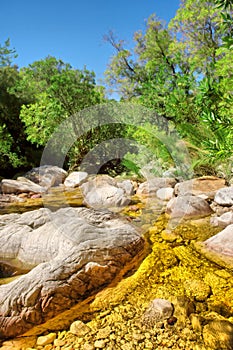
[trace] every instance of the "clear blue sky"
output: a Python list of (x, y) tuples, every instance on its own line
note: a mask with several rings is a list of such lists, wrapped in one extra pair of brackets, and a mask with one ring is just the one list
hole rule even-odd
[(134, 32), (138, 30), (144, 30), (146, 20), (151, 14), (155, 13), (161, 18), (167, 21), (174, 16), (180, 2), (179, 0), (70, 0), (63, 1), (54, 0), (7, 0), (1, 1), (0, 10), (0, 45), (9, 37), (11, 41), (11, 46), (15, 48), (19, 56), (16, 61), (19, 67), (26, 66), (36, 60), (42, 59), (49, 55), (59, 58), (77, 68), (81, 69), (85, 65), (96, 73), (97, 79), (102, 78), (108, 62), (114, 51), (110, 46), (103, 41), (103, 37), (109, 30), (113, 30), (120, 39), (124, 39), (130, 43)]

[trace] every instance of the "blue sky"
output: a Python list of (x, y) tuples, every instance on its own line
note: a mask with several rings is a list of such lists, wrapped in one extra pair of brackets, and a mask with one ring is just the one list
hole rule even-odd
[(20, 67), (26, 66), (36, 60), (42, 59), (49, 55), (59, 58), (77, 68), (81, 69), (85, 65), (96, 73), (97, 79), (102, 78), (108, 62), (114, 52), (110, 45), (103, 41), (103, 37), (109, 30), (113, 30), (118, 37), (132, 43), (133, 33), (138, 30), (144, 30), (145, 26), (146, 20), (151, 14), (155, 13), (161, 18), (167, 21), (174, 16), (180, 2), (179, 0), (75, 0), (68, 0), (64, 1), (52, 0), (38, 0), (34, 1), (30, 0), (18, 0), (6, 1), (2, 0), (0, 6), (0, 44), (3, 44), (5, 40), (9, 37), (11, 41), (11, 45), (16, 49), (18, 56), (16, 62)]

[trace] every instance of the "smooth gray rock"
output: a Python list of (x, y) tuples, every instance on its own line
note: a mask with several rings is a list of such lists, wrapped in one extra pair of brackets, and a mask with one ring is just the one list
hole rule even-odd
[(203, 199), (195, 196), (186, 195), (184, 196), (180, 196), (173, 198), (168, 202), (167, 206), (166, 211), (171, 217), (172, 218), (184, 218), (182, 219), (199, 218), (204, 217), (209, 215), (213, 212), (212, 211), (208, 203)]
[(133, 181), (128, 180), (125, 180), (117, 182), (118, 187), (123, 189), (126, 195), (130, 196), (134, 194), (135, 190), (134, 191), (134, 186), (132, 182)]
[(233, 224), (233, 211), (228, 211), (230, 212), (227, 212), (218, 217), (219, 216), (215, 216), (211, 218), (210, 223), (214, 226), (218, 226), (225, 227), (231, 224)]
[(231, 224), (222, 230), (222, 231), (203, 242), (199, 242), (195, 243), (195, 248), (209, 259), (221, 266), (233, 269), (233, 243), (232, 245), (233, 239), (233, 224)]
[(174, 189), (170, 187), (165, 187), (167, 188), (162, 188), (158, 190), (157, 190), (156, 194), (157, 198), (158, 198), (164, 201), (168, 201), (173, 197), (174, 193)]
[(218, 190), (214, 198), (214, 201), (218, 204), (224, 206), (232, 206), (233, 204), (233, 186), (229, 187), (223, 188), (219, 190)]
[(43, 187), (37, 184), (36, 184), (28, 179), (23, 177), (21, 177), (17, 179), (19, 180), (3, 179), (1, 182), (1, 189), (4, 194), (17, 193), (31, 192), (38, 193), (42, 193), (46, 191), (47, 190)]
[(65, 180), (64, 183), (65, 187), (72, 188), (76, 187), (82, 184), (87, 178), (88, 177), (88, 173), (87, 172), (77, 171), (73, 171), (75, 172), (71, 172)]
[(63, 183), (68, 174), (65, 170), (57, 166), (48, 165), (45, 165), (38, 167), (31, 170), (25, 174), (25, 177), (39, 185), (47, 189), (54, 186), (57, 186)]
[(80, 301), (95, 293), (112, 281), (122, 270), (127, 271), (132, 265), (132, 259), (144, 251), (144, 240), (133, 226), (127, 221), (108, 211), (99, 211), (83, 208), (63, 208), (54, 213), (46, 209), (42, 209), (20, 215), (16, 214), (6, 215), (6, 219), (1, 221), (0, 238), (1, 242), (0, 251), (0, 260), (5, 261), (12, 266), (30, 270), (27, 274), (22, 276), (8, 284), (0, 286), (0, 338), (15, 337), (69, 309)]
[(100, 175), (91, 179), (80, 186), (82, 193), (84, 197), (84, 203), (91, 207), (98, 209), (99, 208), (120, 208), (130, 203), (131, 200), (125, 191), (124, 186), (120, 188), (117, 181), (107, 175)]

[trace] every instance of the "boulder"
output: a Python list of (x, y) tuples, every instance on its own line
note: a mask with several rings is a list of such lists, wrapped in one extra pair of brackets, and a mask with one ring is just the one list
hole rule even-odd
[(49, 165), (45, 165), (35, 168), (34, 168), (25, 174), (25, 177), (30, 180), (39, 185), (47, 189), (54, 186), (57, 186), (63, 183), (68, 174), (65, 170), (57, 166)]
[(72, 188), (76, 187), (82, 184), (87, 178), (88, 177), (88, 173), (87, 172), (77, 171), (73, 171), (75, 172), (71, 172), (65, 180), (64, 183), (65, 187)]
[(119, 188), (122, 188), (126, 194), (126, 195), (131, 196), (135, 193), (134, 186), (133, 182), (129, 180), (125, 180), (121, 181), (117, 183)]
[(197, 242), (195, 245), (196, 249), (208, 258), (223, 267), (233, 268), (233, 244), (232, 246), (233, 238), (233, 223), (225, 228), (220, 232), (203, 242)]
[(94, 294), (133, 266), (132, 262), (144, 252), (145, 241), (129, 222), (108, 211), (99, 211), (83, 208), (63, 208), (53, 213), (45, 208), (28, 213), (27, 219), (25, 214), (8, 214), (1, 224), (0, 237), (1, 241), (0, 252), (0, 259), (15, 267), (20, 266), (31, 271), (8, 284), (0, 286), (0, 338), (15, 337), (67, 310), (89, 296)]
[(126, 192), (124, 185), (120, 187), (118, 182), (109, 176), (107, 175), (99, 175), (91, 179), (80, 186), (82, 193), (84, 197), (84, 203), (91, 207), (96, 208), (120, 208), (130, 203), (130, 199)]
[(213, 199), (215, 194), (217, 191), (225, 186), (225, 179), (217, 178), (219, 177), (209, 176), (205, 176), (203, 177), (197, 178), (178, 183), (175, 187), (175, 194), (180, 196), (187, 195), (201, 196), (205, 196), (206, 199), (209, 198)]
[(28, 179), (23, 177), (21, 177), (16, 180), (7, 179), (3, 179), (1, 182), (1, 189), (4, 194), (17, 193), (33, 192), (34, 193), (42, 193), (46, 191), (47, 190), (43, 187), (37, 184), (36, 184)]
[(218, 190), (216, 194), (215, 195), (214, 200), (218, 205), (225, 206), (232, 206), (233, 204), (233, 186), (229, 187), (223, 188), (219, 190)]
[(174, 187), (176, 183), (176, 180), (173, 178), (163, 178), (155, 177), (145, 182), (140, 184), (136, 194), (139, 195), (153, 195), (161, 188), (170, 187)]
[(208, 203), (203, 199), (198, 197), (188, 195), (182, 196), (175, 197), (170, 200), (167, 205), (166, 212), (168, 214), (173, 218), (187, 219), (204, 217), (209, 215), (213, 212), (212, 211)]
[(174, 189), (170, 187), (165, 187), (167, 188), (162, 188), (158, 190), (157, 190), (156, 194), (157, 198), (162, 199), (160, 200), (168, 201), (172, 198), (174, 193)]

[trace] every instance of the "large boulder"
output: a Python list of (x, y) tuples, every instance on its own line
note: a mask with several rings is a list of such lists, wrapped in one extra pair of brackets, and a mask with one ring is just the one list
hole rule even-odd
[(212, 211), (209, 205), (204, 199), (194, 196), (188, 195), (184, 195), (186, 196), (181, 196), (175, 197), (170, 200), (167, 205), (166, 212), (168, 214), (173, 218), (187, 219), (198, 218), (204, 217), (209, 215), (213, 212)]
[(43, 187), (35, 183), (24, 177), (19, 177), (17, 180), (5, 179), (4, 178), (1, 182), (1, 189), (4, 194), (17, 193), (15, 194), (29, 192), (38, 193), (42, 193), (46, 191), (47, 190)]
[(95, 293), (119, 276), (121, 271), (125, 273), (127, 269), (132, 268), (132, 263), (144, 250), (144, 240), (132, 225), (127, 221), (108, 211), (99, 211), (83, 208), (63, 208), (54, 213), (46, 209), (42, 209), (22, 214), (9, 214), (1, 216), (0, 243), (0, 260), (17, 268), (28, 270), (29, 272), (8, 284), (0, 286), (0, 338), (15, 337), (69, 309), (82, 300)]
[(178, 183), (175, 187), (175, 194), (180, 196), (187, 195), (202, 196), (206, 196), (206, 198), (214, 198), (214, 196), (217, 191), (225, 186), (225, 179), (217, 178), (219, 177), (209, 176), (205, 176), (203, 177), (197, 178)]
[(131, 199), (129, 197), (128, 192), (125, 186), (121, 182), (120, 184), (114, 179), (107, 175), (98, 175), (86, 182), (80, 186), (82, 193), (84, 197), (84, 203), (91, 207), (96, 208), (120, 208), (130, 203)]
[(54, 186), (57, 186), (63, 183), (68, 174), (65, 170), (57, 166), (49, 165), (44, 165), (39, 167), (31, 169), (30, 171), (25, 174), (25, 177), (30, 180), (39, 185), (47, 189)]

